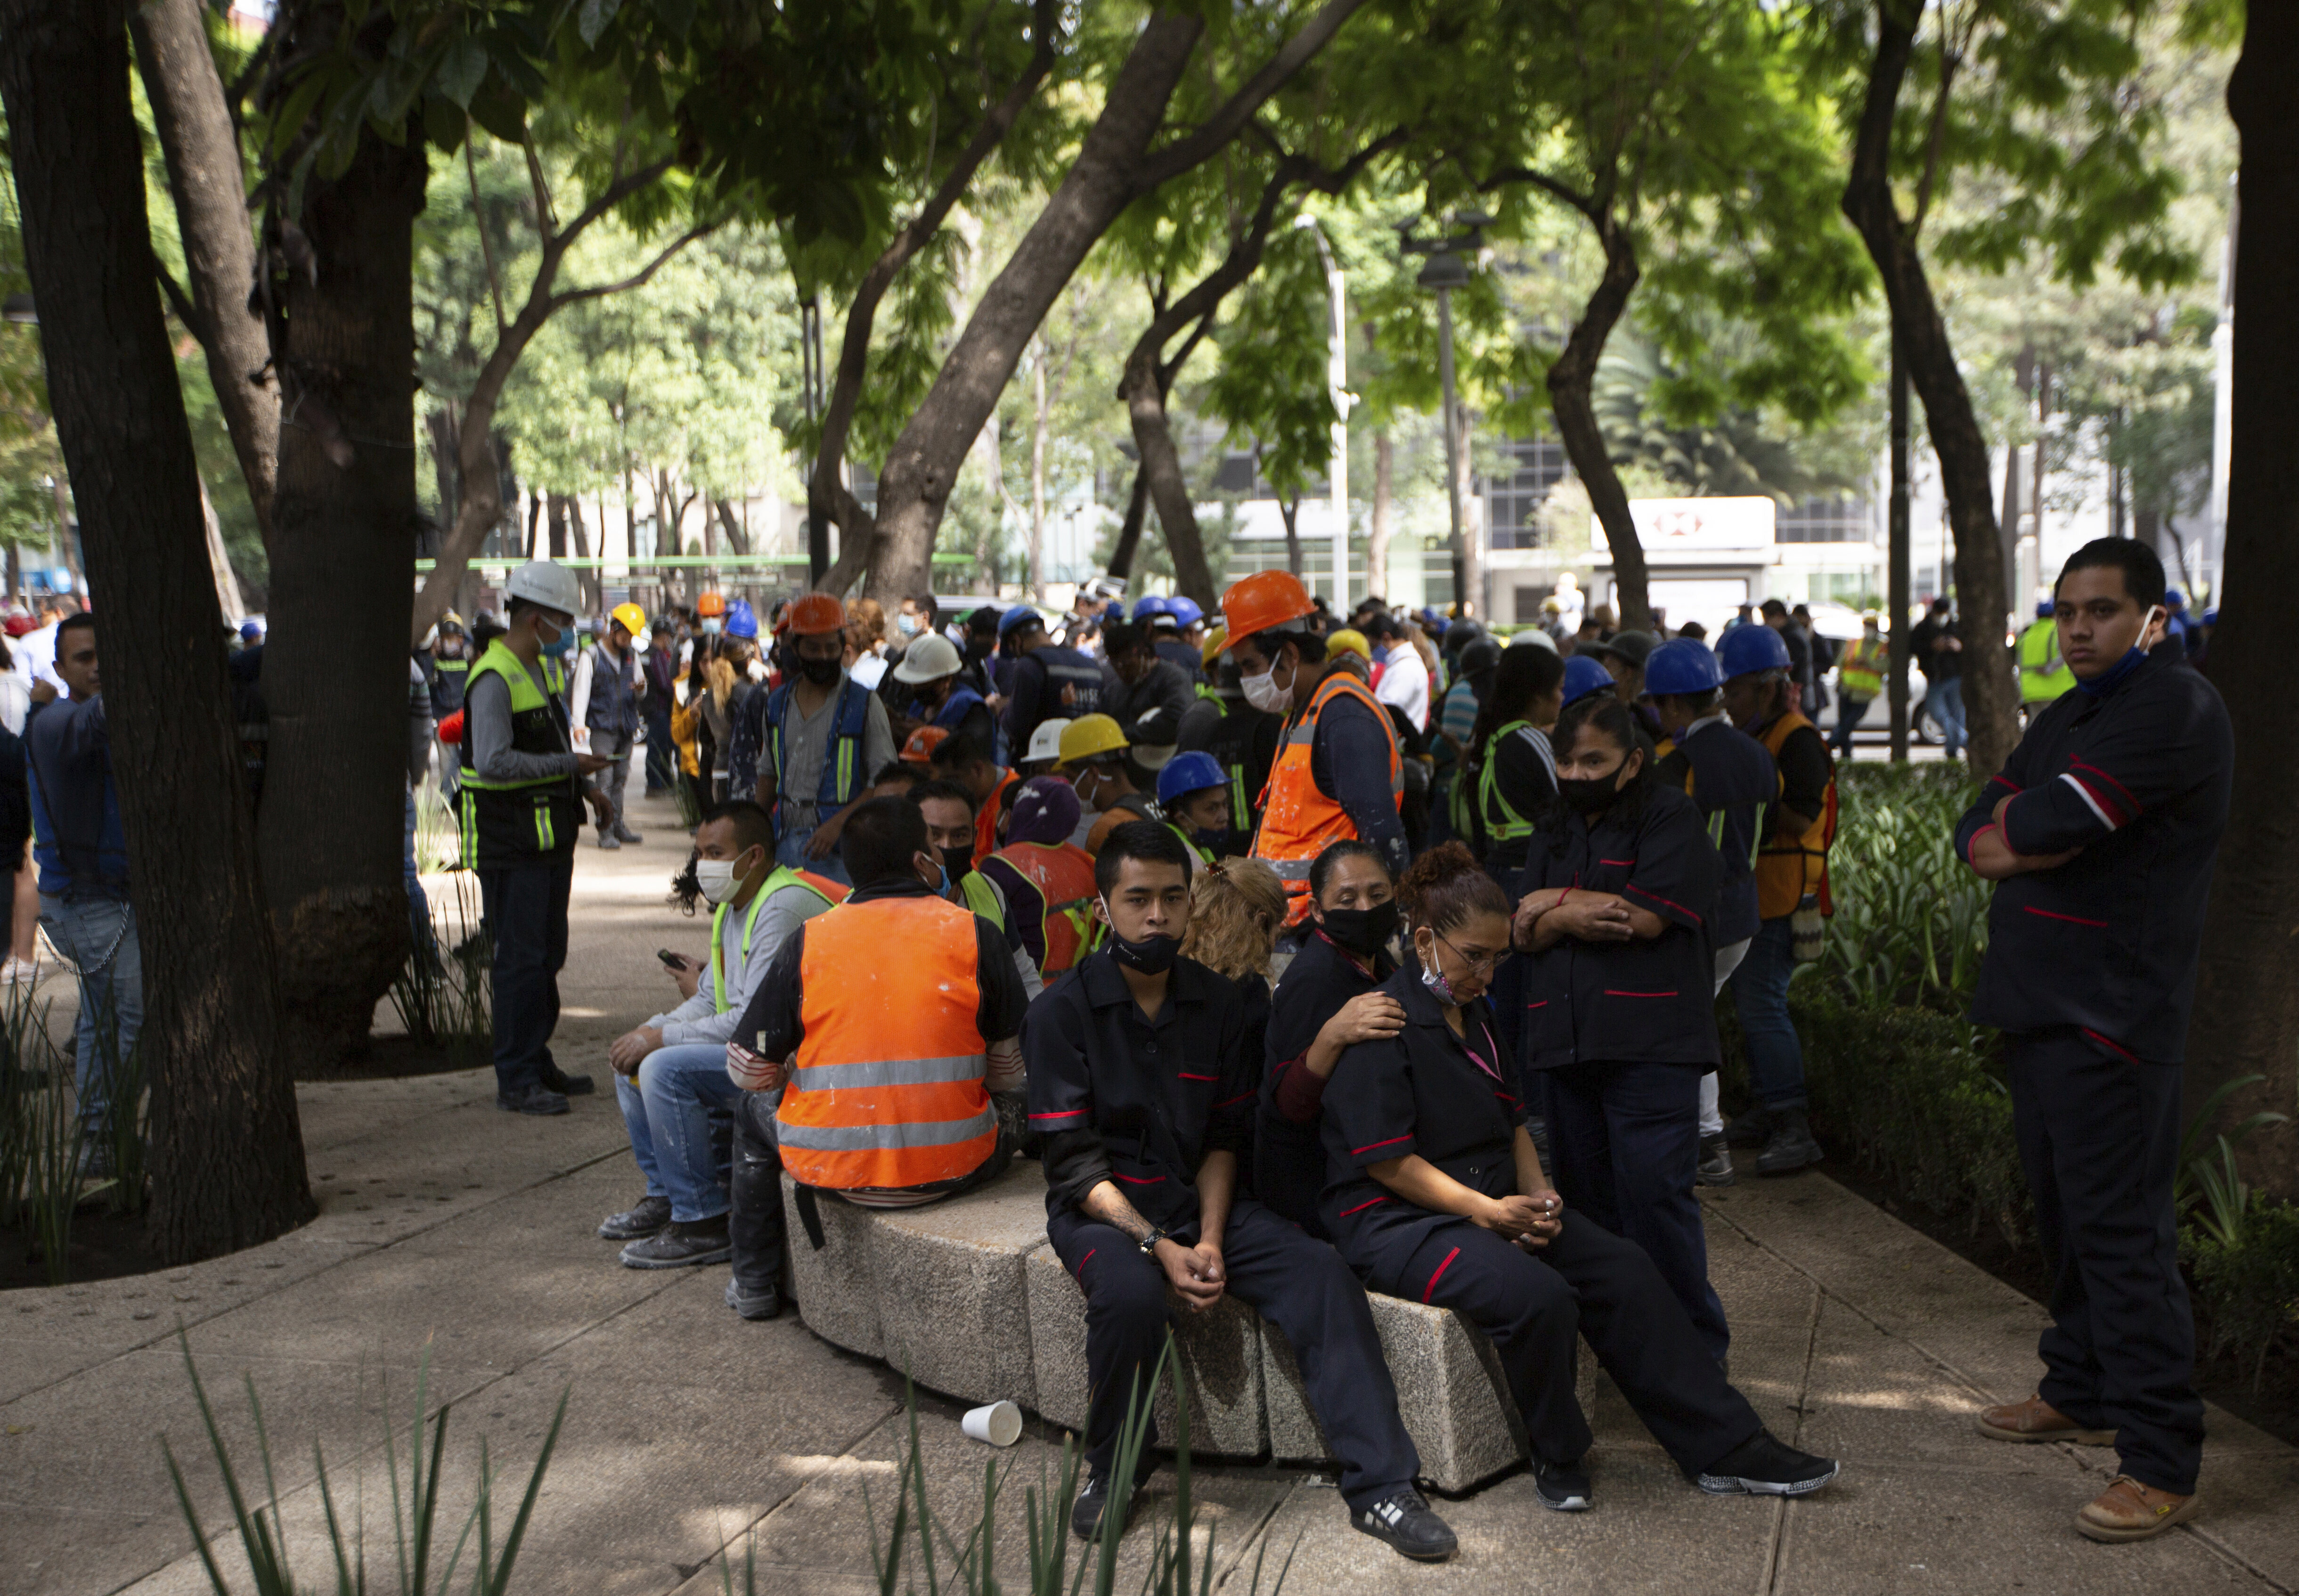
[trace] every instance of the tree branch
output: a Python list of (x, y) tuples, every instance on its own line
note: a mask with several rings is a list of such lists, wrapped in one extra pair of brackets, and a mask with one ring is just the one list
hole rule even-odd
[(487, 237), (486, 219), (477, 187), (473, 143), (468, 127), (463, 145), (475, 222), (493, 299), (498, 338), (502, 337), (506, 324), (500, 278), (491, 243)]
[(172, 311), (203, 349), (212, 350), (210, 332), (183, 288), (176, 280), (165, 264), (155, 260), (154, 268), (157, 278)]
[(1315, 57), (1366, 0), (1329, 0), (1259, 71), (1191, 133), (1143, 157), (1131, 175), (1136, 192), (1145, 192), (1198, 165), (1232, 139), (1271, 96)]
[(544, 315), (553, 313), (565, 305), (643, 287), (671, 258), (690, 244), (706, 236), (724, 224), (726, 219), (723, 216), (693, 228), (662, 250), (640, 271), (618, 282), (592, 286), (552, 295), (546, 302)]
[(1513, 167), (1502, 169), (1486, 179), (1479, 187), (1481, 193), (1516, 184), (1530, 185), (1568, 204), (1593, 222), (1603, 213), (1598, 195), (1576, 189), (1568, 183), (1531, 168)]

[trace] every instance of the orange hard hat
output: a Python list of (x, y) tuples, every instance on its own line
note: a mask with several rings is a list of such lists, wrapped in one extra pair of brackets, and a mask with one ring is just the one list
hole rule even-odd
[(784, 620), (789, 631), (797, 636), (818, 636), (839, 632), (845, 623), (844, 608), (837, 598), (828, 594), (810, 593), (799, 597), (790, 607)]
[(699, 615), (705, 617), (722, 616), (726, 610), (726, 603), (722, 594), (716, 591), (706, 591), (700, 594), (696, 606)]
[(1232, 585), (1224, 595), (1222, 610), (1227, 641), (1232, 644), (1245, 636), (1313, 615), (1315, 608), (1301, 580), (1286, 570), (1273, 569), (1253, 573)]
[(950, 736), (949, 729), (927, 725), (912, 733), (901, 750), (898, 757), (901, 761), (923, 765), (931, 764), (934, 749)]

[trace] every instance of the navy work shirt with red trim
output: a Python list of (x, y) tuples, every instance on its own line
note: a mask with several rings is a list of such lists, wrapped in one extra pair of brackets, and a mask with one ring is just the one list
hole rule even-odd
[(1525, 983), (1524, 1068), (1540, 1069), (1597, 1062), (1662, 1062), (1714, 1068), (1721, 1058), (1714, 1019), (1712, 930), (1719, 908), (1722, 868), (1698, 807), (1682, 791), (1654, 785), (1636, 815), (1619, 803), (1592, 826), (1576, 813), (1564, 816), (1557, 831), (1536, 835), (1519, 890), (1529, 896), (1575, 887), (1614, 894), (1659, 917), (1665, 925), (1659, 937), (1607, 943), (1565, 938), (1531, 959)]
[(1989, 939), (1971, 1015), (1976, 1022), (2017, 1034), (2073, 1026), (2144, 1060), (2169, 1063), (2183, 1060), (2210, 882), (2230, 801), (2232, 727), (2219, 694), (2204, 677), (2175, 659), (2153, 655), (2098, 698), (2073, 688), (2038, 713), (1999, 773), (1960, 820), (1955, 842), (1964, 860), (2005, 797), (2004, 841), (2018, 853), (2035, 855), (2081, 849), (2068, 863), (1998, 883), (1989, 910)]
[(1166, 996), (1155, 1018), (1144, 1017), (1111, 953), (1102, 950), (1088, 956), (1032, 1003), (1021, 1029), (1032, 1127), (1043, 1135), (1050, 1215), (1079, 1207), (1095, 1185), (1111, 1180), (1142, 1216), (1162, 1229), (1182, 1230), (1199, 1217), (1194, 1176), (1208, 1153), (1224, 1151), (1249, 1157), (1260, 1059), (1248, 1045), (1245, 1005), (1236, 984), (1191, 960), (1177, 959), (1169, 975)]
[(1515, 1071), (1500, 1048), (1484, 1002), (1464, 1010), (1464, 1034), (1457, 1036), (1445, 1019), (1443, 1008), (1423, 984), (1416, 962), (1395, 972), (1381, 987), (1405, 1009), (1406, 1023), (1397, 1037), (1355, 1043), (1343, 1052), (1324, 1091), (1322, 1129), (1328, 1179), (1319, 1212), (1334, 1243), (1359, 1274), (1381, 1290), (1402, 1289), (1404, 1268), (1435, 1229), (1464, 1222), (1395, 1195), (1366, 1172), (1367, 1166), (1415, 1154), (1457, 1181), (1490, 1197), (1505, 1196), (1515, 1189), (1514, 1133), (1524, 1119)]

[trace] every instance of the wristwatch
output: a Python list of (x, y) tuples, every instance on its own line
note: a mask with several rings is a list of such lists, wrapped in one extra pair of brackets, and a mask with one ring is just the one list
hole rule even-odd
[(1146, 1257), (1153, 1257), (1156, 1245), (1162, 1241), (1171, 1239), (1168, 1231), (1154, 1226), (1138, 1243), (1141, 1252)]

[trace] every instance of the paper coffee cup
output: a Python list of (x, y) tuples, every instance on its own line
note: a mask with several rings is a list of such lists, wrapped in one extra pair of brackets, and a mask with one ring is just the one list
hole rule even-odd
[(1010, 1401), (1002, 1401), (972, 1409), (964, 1416), (961, 1427), (967, 1437), (1001, 1448), (1011, 1446), (1020, 1438), (1023, 1423), (1020, 1409)]

